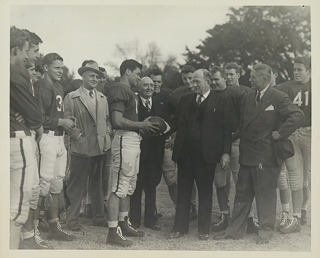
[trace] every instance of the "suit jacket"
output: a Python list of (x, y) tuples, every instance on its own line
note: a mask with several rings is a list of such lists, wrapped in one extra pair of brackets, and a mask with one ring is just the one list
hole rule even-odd
[[(141, 150), (140, 159), (141, 162), (148, 162), (147, 155), (154, 155), (157, 161), (157, 165), (162, 166), (164, 153), (164, 147), (166, 138), (165, 134), (161, 136), (144, 136), (141, 142), (140, 146)], [(143, 104), (139, 96), (138, 114), (139, 112), (139, 121), (143, 121), (146, 118), (150, 116), (157, 116), (162, 118), (168, 123), (170, 117), (163, 103), (159, 101), (156, 97), (152, 96), (152, 106), (151, 111), (152, 112), (148, 113), (146, 108)]]
[(304, 113), (292, 103), (289, 98), (288, 95), (273, 88), (274, 87), (269, 87), (257, 105), (255, 103), (255, 98), (256, 92), (253, 91), (245, 95), (242, 102), (240, 124), (240, 164), (248, 166), (259, 166), (260, 164), (264, 166), (278, 166), (275, 158), (274, 151), (271, 140), (272, 136), (272, 131), (278, 131), (282, 138), (286, 138), (292, 134), (296, 129), (300, 127), (304, 119)]
[[(208, 100), (206, 105), (202, 123), (202, 147), (204, 159), (206, 163), (211, 164), (219, 163), (222, 154), (225, 153), (230, 154), (232, 141), (231, 136), (231, 126), (229, 118), (230, 116), (230, 103), (224, 98), (213, 91), (207, 96)], [(178, 161), (180, 156), (185, 139), (187, 130), (187, 124), (191, 106), (195, 100), (197, 94), (193, 93), (185, 96), (181, 98), (174, 120), (172, 127), (172, 132), (176, 130), (177, 131), (173, 151), (173, 161)]]
[(81, 87), (77, 90), (69, 93), (64, 100), (64, 117), (73, 116), (76, 118), (76, 129), (71, 134), (71, 154), (81, 156), (85, 156), (89, 157), (104, 154), (106, 150), (110, 149), (111, 144), (110, 139), (111, 126), (109, 120), (108, 102), (105, 96), (101, 93), (95, 90), (96, 102), (96, 114), (94, 115), (89, 107), (83, 88)]

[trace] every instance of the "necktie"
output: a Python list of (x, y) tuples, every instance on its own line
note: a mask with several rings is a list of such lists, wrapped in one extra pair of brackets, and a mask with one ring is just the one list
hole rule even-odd
[(93, 92), (91, 91), (89, 91), (89, 94), (92, 99), (93, 97)]
[(197, 101), (196, 102), (197, 106), (200, 106), (203, 95), (198, 95)]
[(260, 100), (261, 96), (261, 92), (259, 90), (257, 93), (256, 102), (258, 103)]
[(149, 100), (146, 100), (145, 105), (146, 103), (146, 108), (149, 114), (150, 110), (151, 112), (150, 101)]

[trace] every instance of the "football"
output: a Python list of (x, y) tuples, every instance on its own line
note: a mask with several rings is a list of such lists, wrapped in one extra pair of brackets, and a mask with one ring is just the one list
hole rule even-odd
[(158, 132), (156, 133), (161, 133), (166, 132), (164, 131), (168, 128), (167, 127), (164, 121), (161, 117), (156, 116), (152, 116), (149, 118), (149, 122), (158, 123), (157, 128), (158, 126)]

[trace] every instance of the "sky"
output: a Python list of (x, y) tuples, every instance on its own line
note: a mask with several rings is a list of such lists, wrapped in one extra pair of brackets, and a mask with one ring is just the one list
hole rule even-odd
[(199, 5), (191, 6), (182, 5), (178, 6), (166, 5), (92, 5), (88, 6), (82, 5), (15, 5), (10, 7), (10, 25), (30, 30), (40, 36), (44, 43), (40, 45), (40, 51), (43, 55), (54, 51), (64, 57), (64, 64), (71, 70), (75, 72), (76, 78), (80, 77), (76, 72), (85, 59), (92, 59), (98, 62), (100, 66), (105, 67), (110, 75), (117, 76), (117, 72), (105, 65), (109, 62), (113, 62), (119, 67), (123, 59), (116, 55), (116, 44), (121, 44), (138, 41), (140, 48), (146, 50), (148, 43), (155, 42), (161, 50), (162, 57), (166, 59), (169, 55), (177, 56), (177, 61), (181, 64), (185, 63), (183, 55), (186, 45), (193, 51), (208, 35), (206, 31), (212, 28), (217, 24), (222, 24), (228, 21), (227, 14), (230, 6)]

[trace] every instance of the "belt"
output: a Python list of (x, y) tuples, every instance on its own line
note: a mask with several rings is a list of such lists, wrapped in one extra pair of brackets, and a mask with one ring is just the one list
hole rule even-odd
[(43, 133), (53, 136), (63, 136), (63, 132), (57, 131), (48, 130), (44, 130)]
[(139, 132), (139, 130), (130, 130), (118, 129), (114, 129), (114, 132), (124, 133), (128, 132), (126, 133), (135, 133), (139, 135), (140, 135)]
[(10, 132), (10, 138), (19, 138), (29, 136), (31, 136), (31, 133), (29, 132), (26, 133), (26, 132), (22, 130), (20, 131), (16, 131)]

